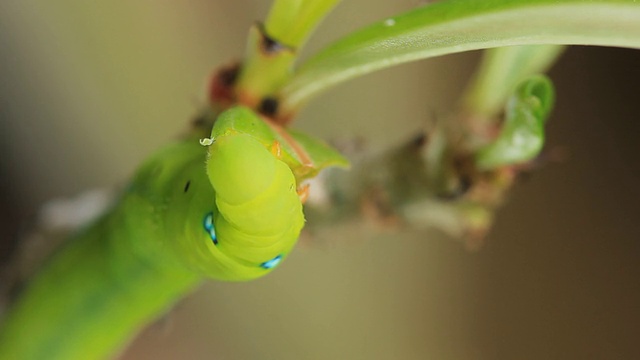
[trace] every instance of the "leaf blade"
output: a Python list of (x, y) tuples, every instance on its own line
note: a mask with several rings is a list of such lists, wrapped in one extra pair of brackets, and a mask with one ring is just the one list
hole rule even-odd
[(352, 78), (381, 69), (406, 62), (459, 52), (512, 45), (554, 44), (593, 45), (640, 48), (640, 4), (632, 0), (565, 0), (561, 1), (537, 0), (449, 0), (418, 8), (393, 18), (387, 19), (355, 32), (330, 45), (303, 64), (292, 78), (280, 91), (284, 110), (293, 112), (315, 95), (332, 86)]

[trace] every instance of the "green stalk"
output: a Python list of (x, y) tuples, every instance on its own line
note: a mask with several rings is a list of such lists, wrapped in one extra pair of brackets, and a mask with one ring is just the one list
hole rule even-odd
[(276, 0), (272, 7), (265, 23), (266, 30), (272, 36), (284, 44), (296, 48), (301, 48), (318, 25), (331, 10), (338, 4), (340, 0)]
[(316, 27), (333, 8), (338, 4), (339, 0), (275, 0), (266, 21), (263, 25), (258, 24), (253, 27), (249, 35), (245, 59), (237, 82), (236, 89), (240, 102), (256, 109), (264, 98), (271, 95), (291, 77), (293, 65), (306, 41)]

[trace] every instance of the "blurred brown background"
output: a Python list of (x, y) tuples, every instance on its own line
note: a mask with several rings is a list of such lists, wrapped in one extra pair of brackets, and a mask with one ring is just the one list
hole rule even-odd
[[(280, 269), (264, 279), (249, 283), (211, 283), (179, 305), (173, 313), (144, 333), (122, 359), (638, 359), (640, 327), (640, 109), (640, 51), (573, 47), (550, 73), (557, 84), (558, 106), (549, 124), (549, 145), (565, 147), (571, 155), (565, 163), (547, 165), (515, 190), (482, 251), (468, 254), (459, 243), (435, 233), (406, 232), (395, 237), (321, 239), (316, 243), (301, 245)], [(139, 162), (186, 127), (191, 116), (204, 104), (203, 87), (212, 68), (242, 55), (247, 26), (267, 13), (268, 2), (251, 0), (228, 2), (209, 0), (171, 1), (7, 1), (0, 2), (0, 227), (2, 258), (41, 204), (54, 197), (67, 197), (89, 189), (123, 184)], [(479, 55), (471, 53), (424, 61), (381, 72), (347, 83), (321, 96), (302, 113), (297, 126), (330, 139), (346, 135), (365, 136), (372, 146), (386, 146), (406, 138), (428, 117), (446, 114), (453, 106)], [(420, 4), (416, 0), (387, 1), (350, 0), (339, 6), (310, 42), (310, 51), (359, 26)]]

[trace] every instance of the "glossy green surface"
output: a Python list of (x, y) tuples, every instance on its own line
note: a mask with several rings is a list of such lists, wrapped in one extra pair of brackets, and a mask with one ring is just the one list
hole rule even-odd
[(558, 44), (595, 45), (640, 48), (640, 3), (633, 0), (446, 0), (412, 10), (403, 14), (385, 19), (353, 33), (328, 46), (300, 66), (291, 80), (280, 91), (285, 111), (293, 112), (318, 93), (336, 84), (361, 75), (406, 62), (465, 51), (513, 45)]
[(476, 156), (477, 166), (482, 169), (489, 169), (507, 165), (519, 164), (531, 160), (539, 154), (544, 144), (545, 135), (544, 130), (545, 123), (554, 103), (554, 89), (550, 80), (544, 76), (533, 76), (520, 84), (507, 103), (504, 123), (498, 137), (494, 142), (479, 150)]
[(270, 134), (252, 132), (253, 126), (263, 122), (247, 109), (235, 108), (228, 111), (226, 118), (240, 120), (236, 122), (220, 121), (214, 127), (214, 143), (207, 147), (192, 138), (164, 148), (143, 164), (115, 207), (98, 221), (81, 232), (54, 256), (29, 283), (8, 314), (0, 329), (0, 359), (96, 359), (112, 355), (121, 348), (146, 324), (161, 315), (205, 278), (234, 281), (254, 279), (270, 272), (292, 249), (304, 224), (304, 218), (293, 171), (272, 152), (261, 137)]

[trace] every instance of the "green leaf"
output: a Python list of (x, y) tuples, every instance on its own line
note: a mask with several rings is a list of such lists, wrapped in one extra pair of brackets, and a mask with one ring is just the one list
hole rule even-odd
[(502, 166), (524, 163), (536, 157), (544, 146), (544, 125), (554, 102), (554, 89), (551, 81), (546, 76), (536, 75), (522, 82), (507, 103), (505, 119), (500, 135), (494, 142), (480, 149), (476, 154), (476, 164), (480, 169), (487, 170)]
[(312, 167), (301, 168), (297, 170), (294, 169), (294, 175), (299, 179), (306, 179), (311, 178), (317, 175), (319, 171), (325, 168), (334, 166), (338, 167), (347, 168), (350, 166), (349, 162), (342, 154), (332, 147), (324, 142), (299, 131), (288, 129), (287, 131), (304, 150), (307, 154), (312, 163)]
[(463, 99), (465, 112), (480, 120), (493, 121), (502, 110), (509, 97), (523, 80), (533, 75), (545, 72), (561, 54), (565, 47), (557, 45), (528, 45), (526, 46), (514, 46), (489, 49), (484, 52), (483, 59), (472, 82), (465, 92)]
[(640, 48), (640, 2), (633, 0), (447, 0), (428, 5), (379, 22), (353, 33), (330, 45), (302, 65), (294, 76), (280, 91), (285, 112), (295, 112), (301, 105), (320, 92), (343, 81), (384, 68), (414, 60), (478, 49), (516, 45), (549, 44), (574, 44), (612, 46)]

